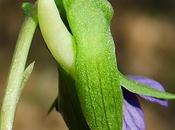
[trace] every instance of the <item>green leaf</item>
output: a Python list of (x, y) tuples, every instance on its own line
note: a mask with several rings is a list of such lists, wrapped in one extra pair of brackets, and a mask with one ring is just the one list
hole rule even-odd
[(158, 90), (151, 88), (148, 86), (137, 82), (133, 80), (130, 80), (122, 74), (120, 72), (120, 85), (130, 91), (134, 93), (143, 95), (148, 96), (149, 96), (162, 99), (175, 99), (175, 94), (173, 94), (166, 92), (162, 92)]

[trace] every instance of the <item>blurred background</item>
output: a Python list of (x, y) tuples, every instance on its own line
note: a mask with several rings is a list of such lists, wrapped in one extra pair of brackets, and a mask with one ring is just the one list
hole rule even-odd
[[(175, 93), (175, 1), (173, 0), (118, 0), (110, 0), (114, 8), (115, 12), (112, 24), (112, 31), (116, 44), (119, 69), (125, 74), (131, 74), (144, 75), (154, 79), (162, 83), (165, 87), (167, 91)], [(35, 60), (35, 67), (31, 77), (21, 96), (17, 109), (14, 126), (14, 130), (68, 130), (60, 114), (54, 111), (47, 117), (47, 112), (57, 94), (58, 75), (55, 63), (48, 51), (41, 36), (39, 29), (36, 32), (30, 52), (27, 64), (28, 64)], [(0, 0), (0, 103), (2, 103), (8, 73), (18, 33), (24, 17), (22, 13), (21, 6), (22, 1), (18, 0)], [(175, 126), (175, 101), (170, 101), (168, 109), (155, 104), (150, 103), (144, 100), (140, 99), (145, 115), (146, 126), (147, 130), (174, 130)]]

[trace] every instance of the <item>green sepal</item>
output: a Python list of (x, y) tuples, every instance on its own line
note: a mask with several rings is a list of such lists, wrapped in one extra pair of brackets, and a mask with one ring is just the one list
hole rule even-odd
[(133, 80), (128, 79), (127, 77), (120, 73), (120, 85), (129, 91), (134, 93), (143, 95), (148, 96), (149, 96), (162, 99), (175, 99), (175, 94), (172, 94), (167, 92), (163, 92), (156, 89), (151, 88), (148, 86), (137, 82)]
[(76, 78), (76, 91), (79, 99), (83, 114), (91, 130), (122, 130), (122, 120), (123, 112), (122, 114), (123, 98), (122, 91), (119, 82), (117, 71), (116, 73), (117, 68), (114, 42), (110, 30), (110, 22), (113, 12), (111, 7), (107, 0), (62, 0), (65, 8), (68, 21), (73, 35), (76, 42), (76, 58), (75, 62)]
[(22, 90), (29, 79), (34, 67), (35, 61), (34, 61), (30, 64), (29, 64), (23, 73), (23, 78), (21, 84), (21, 88)]
[(67, 125), (70, 130), (91, 130), (88, 125), (83, 114), (82, 109), (80, 105), (80, 101), (77, 94), (75, 84), (76, 86), (75, 80), (66, 72), (58, 65), (59, 71), (59, 93), (57, 98), (55, 102), (56, 107), (55, 105), (57, 111), (61, 113)]

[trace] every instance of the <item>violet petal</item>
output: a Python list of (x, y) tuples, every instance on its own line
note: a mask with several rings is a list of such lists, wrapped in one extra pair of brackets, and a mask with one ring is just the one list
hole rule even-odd
[[(129, 76), (129, 78), (134, 80), (140, 83), (142, 83), (151, 87), (152, 88), (159, 90), (163, 92), (165, 92), (164, 88), (161, 84), (156, 81), (146, 77), (142, 76)], [(152, 102), (157, 103), (163, 106), (168, 106), (168, 101), (166, 100), (156, 98), (148, 96), (140, 95), (139, 96), (147, 100)]]
[(123, 88), (124, 99), (123, 110), (123, 130), (145, 130), (144, 118), (144, 114), (141, 108), (138, 100), (135, 94), (130, 92)]

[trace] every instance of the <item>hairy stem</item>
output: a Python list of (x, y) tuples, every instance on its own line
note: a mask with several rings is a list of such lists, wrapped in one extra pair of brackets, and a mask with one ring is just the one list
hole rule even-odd
[(1, 110), (0, 121), (0, 130), (12, 130), (13, 123), (15, 114), (16, 106), (18, 102), (24, 83), (22, 83), (26, 81), (26, 77), (30, 77), (29, 76), (33, 68), (33, 64), (32, 63), (26, 71), (24, 71), (26, 63), (27, 58), (31, 44), (31, 43), (37, 24), (35, 8), (33, 7), (31, 14), (25, 18), (25, 20), (20, 31), (16, 46), (16, 47), (12, 61), (8, 79), (4, 98)]

